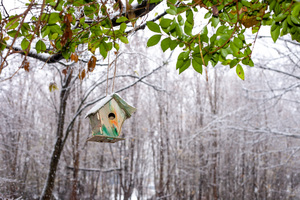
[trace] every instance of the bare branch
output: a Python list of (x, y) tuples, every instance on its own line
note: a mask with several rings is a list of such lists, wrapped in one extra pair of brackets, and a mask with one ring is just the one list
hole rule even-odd
[(300, 79), (300, 77), (293, 74), (291, 74), (287, 72), (282, 71), (277, 69), (265, 67), (261, 65), (257, 66), (257, 68), (259, 68), (267, 70), (276, 72), (287, 75), (294, 78), (299, 79)]

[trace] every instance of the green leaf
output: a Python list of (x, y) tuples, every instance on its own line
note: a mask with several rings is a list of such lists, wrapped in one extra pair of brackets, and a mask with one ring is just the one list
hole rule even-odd
[(207, 35), (208, 34), (208, 30), (206, 25), (202, 30), (202, 34)]
[(245, 56), (246, 54), (247, 56), (251, 54), (252, 52), (250, 48), (248, 47), (247, 47), (244, 52), (245, 52)]
[(122, 16), (115, 21), (118, 23), (120, 23), (128, 21), (128, 18), (127, 18), (123, 16)]
[(147, 47), (150, 47), (156, 45), (160, 40), (162, 35), (158, 34), (156, 35), (152, 35), (154, 36), (150, 37), (147, 43)]
[(107, 57), (108, 48), (106, 43), (104, 42), (103, 41), (100, 45), (99, 50), (100, 50), (100, 54), (102, 55), (104, 59)]
[(50, 27), (48, 26), (44, 26), (41, 31), (42, 38), (43, 38), (48, 35), (49, 35), (50, 31)]
[(127, 27), (126, 23), (122, 23), (120, 26), (120, 29), (123, 33), (125, 31)]
[(0, 14), (0, 23), (2, 19), (1, 11)]
[[(173, 22), (170, 27), (168, 27), (169, 30), (173, 32), (177, 30), (174, 29), (176, 29), (177, 21), (176, 23), (175, 19), (171, 22)], [(174, 35), (174, 37), (175, 37), (175, 36)]]
[(95, 10), (94, 7), (90, 6), (84, 6), (84, 14), (90, 18), (93, 19)]
[(239, 33), (238, 38), (243, 41), (245, 40), (245, 38), (244, 34), (240, 34)]
[(19, 18), (15, 18), (17, 19), (12, 20), (8, 23), (7, 24), (6, 26), (5, 26), (8, 30), (17, 28), (19, 24), (18, 19), (19, 21)]
[(147, 22), (147, 27), (152, 31), (157, 33), (161, 33), (161, 31), (159, 25), (154, 22), (150, 21)]
[(150, 3), (158, 3), (162, 1), (163, 0), (150, 0)]
[(167, 13), (171, 15), (176, 15), (178, 13), (174, 10), (169, 8), (169, 9), (166, 10)]
[(191, 62), (191, 61), (189, 58), (186, 62), (185, 60), (181, 68), (179, 68), (179, 74), (180, 74), (184, 71), (190, 66)]
[(166, 38), (162, 40), (161, 43), (161, 48), (163, 51), (164, 52), (170, 47), (171, 39), (170, 38)]
[(193, 12), (191, 10), (187, 10), (186, 12), (186, 16), (187, 20), (185, 21), (187, 21), (192, 25), (194, 25), (194, 19)]
[(207, 66), (209, 61), (211, 60), (212, 56), (211, 54), (207, 54), (205, 55), (204, 56), (204, 61), (206, 66)]
[(49, 17), (48, 25), (49, 24), (54, 24), (59, 21), (60, 21), (60, 18), (59, 13), (51, 13)]
[(244, 6), (249, 7), (251, 6), (250, 2), (246, 0), (243, 0), (241, 1)]
[(286, 20), (290, 26), (294, 26), (294, 24), (291, 19), (291, 15), (288, 15)]
[(162, 28), (168, 28), (170, 25), (172, 21), (171, 19), (163, 18), (161, 18), (160, 25)]
[(239, 63), (236, 68), (236, 72), (239, 77), (243, 80), (244, 80), (244, 71), (241, 65)]
[(176, 40), (171, 40), (170, 45), (170, 49), (173, 50), (177, 47), (178, 44)]
[[(217, 35), (221, 35), (225, 34), (228, 28), (227, 26), (223, 25), (219, 27), (216, 32)], [(229, 33), (228, 35), (230, 36)]]
[(218, 53), (214, 53), (211, 60), (210, 61), (212, 65), (212, 66), (216, 66), (216, 65), (219, 61), (219, 54)]
[(193, 67), (195, 71), (196, 71), (201, 74), (202, 74), (202, 63), (203, 65), (202, 60), (200, 57), (195, 57), (197, 56), (193, 57), (192, 64)]
[(186, 51), (181, 53), (180, 53), (178, 57), (178, 59), (184, 60), (185, 61), (189, 59), (189, 53), (191, 52)]
[(115, 42), (114, 44), (114, 48), (118, 51), (120, 47), (119, 44)]
[(291, 13), (294, 17), (298, 17), (300, 10), (300, 5), (299, 0), (298, 2), (293, 9)]
[(12, 31), (7, 32), (8, 35), (14, 38), (17, 33), (17, 31), (16, 30), (12, 30)]
[(294, 24), (299, 25), (300, 25), (300, 21), (298, 16), (298, 18), (292, 15), (291, 14), (291, 19)]
[(231, 61), (230, 64), (230, 68), (232, 68), (237, 65), (238, 61), (239, 63), (238, 59), (235, 59)]
[(228, 51), (225, 49), (221, 49), (221, 54), (225, 59), (228, 54)]
[(129, 42), (127, 37), (121, 36), (119, 38), (123, 43), (128, 44)]
[(277, 40), (279, 36), (280, 32), (280, 26), (277, 26), (275, 30), (271, 31), (271, 36), (274, 42), (274, 44)]
[(189, 56), (189, 52), (181, 52), (178, 57), (177, 59), (176, 68), (177, 69), (179, 69), (183, 67), (184, 69), (184, 66), (189, 59), (190, 62)]
[(1, 41), (0, 44), (0, 52), (4, 50), (5, 49), (7, 45), (6, 41)]
[(279, 22), (283, 20), (288, 16), (283, 13), (280, 13), (279, 15), (274, 18), (275, 22)]
[(272, 1), (269, 6), (270, 11), (272, 11), (273, 10), (275, 6), (277, 1), (276, 0), (272, 0)]
[(183, 32), (181, 26), (180, 27), (178, 23), (176, 23), (176, 27), (175, 28), (177, 36), (181, 38), (183, 34)]
[(252, 67), (254, 66), (254, 64), (251, 58), (248, 63), (249, 66)]
[(221, 35), (221, 36), (218, 41), (219, 45), (220, 46), (224, 45), (225, 42), (229, 42), (230, 36), (232, 36), (228, 34), (225, 34)]
[(182, 26), (184, 23), (184, 21), (181, 15), (178, 15), (177, 18), (177, 20), (180, 26)]
[(184, 25), (184, 31), (186, 34), (191, 36), (192, 34), (193, 26), (194, 25), (190, 24), (187, 20)]
[(211, 12), (207, 12), (204, 17), (204, 19), (208, 19), (212, 14)]
[(233, 41), (236, 46), (241, 49), (243, 47), (243, 43), (242, 40), (241, 40), (238, 38), (234, 38), (234, 40)]
[(62, 56), (67, 60), (70, 58), (71, 54), (71, 52), (64, 50), (66, 51), (62, 51)]
[(60, 35), (64, 34), (63, 33), (63, 32), (60, 27), (56, 24), (54, 25), (47, 26), (50, 28), (51, 33), (58, 33)]
[(82, 0), (75, 0), (74, 2), (73, 0), (73, 5), (75, 6), (79, 6), (78, 7), (83, 5), (86, 3)]
[(38, 53), (46, 51), (46, 47), (45, 43), (41, 40), (39, 40), (36, 44), (35, 48), (37, 52)]
[(215, 29), (216, 28), (219, 22), (219, 18), (217, 17), (213, 17), (211, 18), (212, 24), (212, 25)]
[(286, 33), (284, 34), (281, 35), (285, 35), (287, 32), (288, 24), (287, 20), (284, 20), (282, 23), (282, 33)]
[(24, 35), (24, 36), (28, 35), (28, 31), (31, 30), (29, 24), (27, 23), (23, 23), (21, 29), (22, 35)]
[(65, 2), (63, 1), (59, 1), (58, 6), (55, 1), (55, 5), (57, 5), (56, 8), (56, 10), (60, 12), (61, 10), (62, 12), (62, 7)]
[(28, 48), (30, 42), (25, 38), (24, 38), (21, 43), (21, 47), (23, 51), (24, 50)]
[(233, 54), (236, 54), (234, 55), (238, 54), (239, 50), (239, 48), (234, 44), (236, 43), (231, 42), (230, 45), (230, 49), (232, 50)]

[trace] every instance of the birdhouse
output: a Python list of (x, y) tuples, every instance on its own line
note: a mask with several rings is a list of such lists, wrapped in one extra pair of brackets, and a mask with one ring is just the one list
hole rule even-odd
[(115, 93), (108, 96), (103, 99), (99, 102), (93, 107), (89, 111), (85, 116), (89, 118), (92, 129), (92, 137), (88, 138), (87, 142), (88, 141), (114, 143), (120, 140), (124, 140), (124, 138), (120, 138), (121, 130), (123, 123), (126, 119), (131, 117), (132, 113), (133, 113), (137, 110), (130, 105), (117, 94)]

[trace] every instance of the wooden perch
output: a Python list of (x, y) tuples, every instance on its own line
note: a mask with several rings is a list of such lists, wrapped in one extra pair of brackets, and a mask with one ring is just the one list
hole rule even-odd
[[(78, 170), (92, 172), (96, 172), (107, 173), (116, 171), (120, 171), (123, 169), (121, 168), (115, 168), (103, 170), (104, 169), (89, 168), (78, 168)], [(72, 170), (74, 170), (74, 167), (68, 166), (65, 168)]]

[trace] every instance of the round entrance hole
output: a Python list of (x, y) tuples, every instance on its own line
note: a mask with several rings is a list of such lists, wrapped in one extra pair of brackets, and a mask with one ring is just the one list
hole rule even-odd
[(113, 113), (109, 113), (108, 117), (109, 119), (110, 120), (116, 119), (115, 118), (115, 114)]

